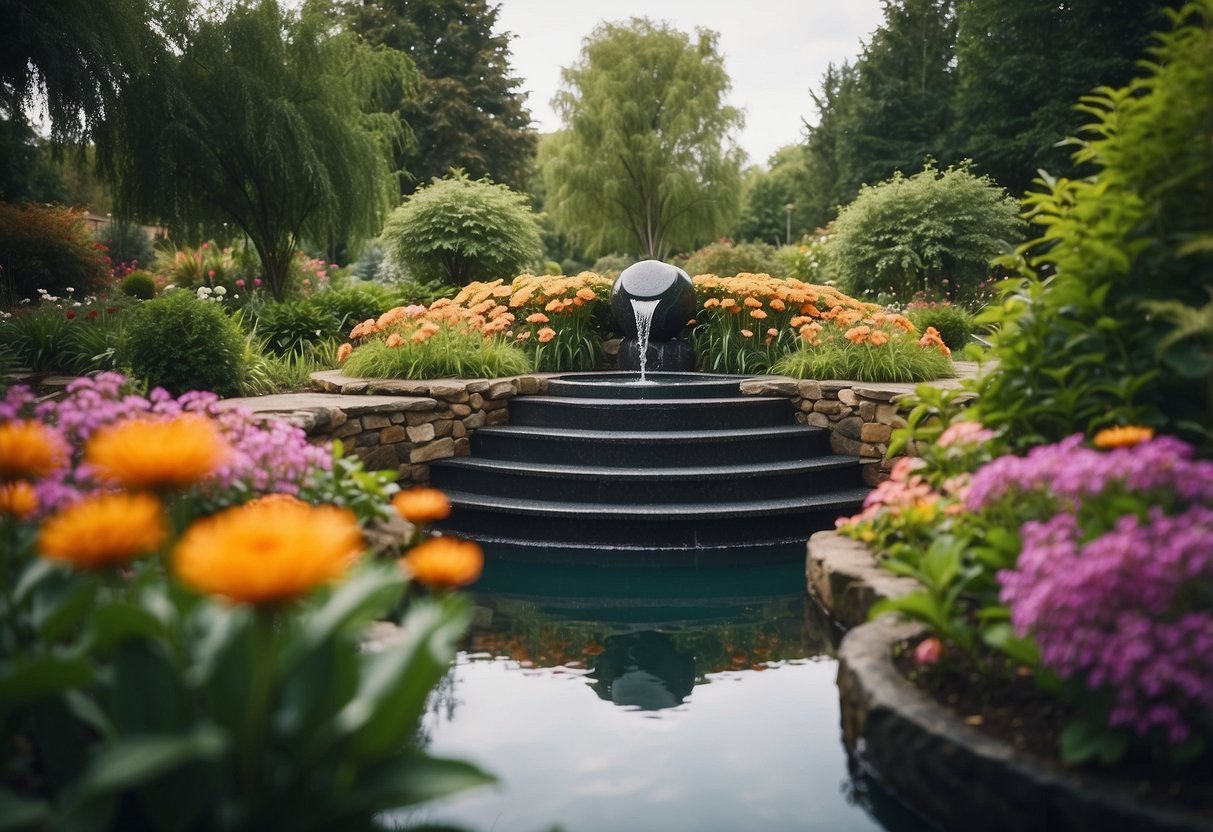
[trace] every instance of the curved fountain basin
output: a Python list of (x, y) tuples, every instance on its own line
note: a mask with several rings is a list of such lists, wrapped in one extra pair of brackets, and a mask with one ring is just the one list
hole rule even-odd
[(599, 372), (572, 374), (554, 377), (549, 380), (549, 394), (587, 398), (622, 399), (658, 399), (727, 397), (740, 395), (740, 383), (749, 377), (693, 373), (659, 372), (647, 373), (643, 382), (639, 372)]

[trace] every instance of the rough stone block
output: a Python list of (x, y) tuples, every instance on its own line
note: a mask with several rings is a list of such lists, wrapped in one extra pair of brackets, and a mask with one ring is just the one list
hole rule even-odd
[(399, 412), (395, 413), (389, 414), (389, 421), (394, 425), (398, 425), (403, 424), (406, 420), (406, 414)]
[(413, 426), (424, 424), (432, 420), (433, 413), (432, 412), (411, 412), (406, 415), (406, 420), (408, 425)]
[(540, 393), (540, 380), (532, 376), (522, 376), (518, 378), (518, 393), (524, 395), (535, 395)]
[(454, 454), (454, 440), (448, 437), (435, 440), (425, 445), (415, 447), (410, 455), (410, 462), (414, 463), (431, 461), (435, 459), (448, 458)]
[(483, 395), (479, 393), (470, 394), (467, 404), (473, 411), (482, 409), (484, 401), (485, 400)]
[(461, 438), (463, 439), (454, 440), (454, 456), (466, 456), (470, 455), (470, 440), (466, 438)]
[(403, 441), (406, 437), (406, 430), (402, 425), (394, 424), (380, 431), (379, 436), (379, 442), (384, 445), (397, 443)]
[(406, 431), (411, 442), (416, 443), (428, 442), (434, 439), (436, 435), (435, 427), (433, 423), (428, 422), (424, 424), (415, 426), (409, 426)]
[(814, 411), (815, 403), (813, 400), (807, 399), (801, 399), (800, 404), (798, 409), (802, 412), (806, 413), (810, 413)]
[(837, 454), (857, 457), (861, 456), (862, 447), (862, 443), (855, 439), (847, 438), (836, 431), (832, 431), (830, 441), (831, 447)]
[(845, 389), (840, 389), (837, 394), (839, 401), (848, 406), (857, 406), (859, 402), (859, 397), (852, 388), (847, 388)]
[(486, 379), (476, 379), (472, 380), (467, 380), (464, 385), (466, 392), (470, 394), (475, 393), (483, 393), (488, 390), (491, 382)]
[(900, 419), (900, 408), (895, 404), (885, 403), (876, 405), (874, 421), (884, 424), (892, 424), (894, 419)]
[(328, 423), (330, 429), (338, 428), (346, 423), (349, 419), (346, 413), (340, 408), (331, 408), (328, 412)]
[(464, 423), (460, 420), (451, 422), (451, 436), (456, 439), (464, 437), (468, 435), (468, 429)]
[(487, 420), (486, 414), (482, 411), (477, 411), (464, 418), (462, 422), (469, 431), (479, 428), (485, 425)]
[(839, 434), (849, 439), (861, 440), (861, 433), (864, 423), (858, 416), (849, 416), (836, 423), (834, 429), (836, 434)]
[(394, 447), (390, 446), (380, 446), (368, 449), (364, 454), (361, 448), (358, 453), (362, 459), (366, 469), (372, 471), (376, 470), (397, 469), (398, 459)]
[(486, 422), (490, 425), (503, 425), (508, 424), (509, 418), (508, 410), (504, 409), (498, 409), (490, 412), (486, 414)]
[(877, 409), (877, 404), (869, 400), (864, 400), (859, 403), (858, 410), (859, 416), (866, 422), (870, 422), (877, 421), (876, 415)]
[(472, 412), (472, 408), (467, 404), (452, 404), (450, 407), (451, 414), (455, 417), (461, 418), (467, 416)]
[(365, 430), (376, 430), (388, 427), (391, 424), (389, 416), (383, 414), (373, 413), (362, 416), (362, 423)]
[(483, 403), (482, 408), (485, 412), (496, 411), (504, 411), (508, 406), (508, 399), (497, 399), (495, 400), (487, 400)]
[(363, 429), (363, 427), (359, 419), (350, 419), (331, 433), (332, 438), (343, 438), (361, 433)]
[(843, 405), (839, 401), (831, 399), (818, 399), (814, 405), (814, 411), (828, 415), (837, 414), (843, 409)]
[(442, 419), (432, 423), (435, 437), (443, 437), (452, 435), (454, 422), (449, 419)]
[(864, 483), (870, 487), (874, 487), (888, 478), (887, 473), (881, 470), (881, 466), (878, 460), (863, 460), (861, 463), (861, 477)]
[(409, 464), (413, 445), (406, 442), (400, 442), (391, 446), (395, 449), (398, 461), (402, 464)]
[(492, 400), (513, 397), (517, 392), (517, 388), (514, 382), (510, 380), (499, 380), (492, 383), (485, 394), (486, 398)]
[(872, 443), (886, 443), (890, 440), (892, 432), (892, 428), (887, 425), (871, 422), (865, 422), (860, 429), (860, 433), (858, 438), (862, 441)]
[(805, 422), (810, 425), (818, 427), (827, 428), (831, 425), (830, 419), (826, 415), (819, 413), (810, 413), (805, 418)]

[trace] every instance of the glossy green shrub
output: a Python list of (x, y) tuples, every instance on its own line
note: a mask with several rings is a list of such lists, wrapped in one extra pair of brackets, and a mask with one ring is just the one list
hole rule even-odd
[(1074, 159), (1098, 167), (1097, 176), (1087, 180), (1045, 179), (1024, 202), (1040, 236), (1021, 247), (1012, 262), (1017, 277), (1006, 286), (1002, 302), (980, 319), (1000, 326), (993, 352), (1000, 371), (986, 375), (978, 399), (979, 417), (986, 426), (1003, 430), (1017, 448), (1058, 440), (1070, 434), (1122, 423), (1139, 423), (1189, 439), (1209, 452), (1213, 447), (1213, 326), (1200, 324), (1213, 268), (1213, 79), (1213, 0), (1198, 0), (1171, 17), (1186, 24), (1163, 36), (1143, 75), (1121, 89), (1102, 89), (1082, 100), (1081, 109), (1092, 117)]
[(130, 273), (121, 281), (120, 288), (124, 295), (144, 300), (149, 300), (155, 295), (156, 285), (154, 277), (146, 271), (138, 270)]
[(312, 299), (297, 299), (288, 301), (267, 303), (259, 311), (255, 320), (255, 334), (265, 345), (267, 349), (279, 355), (285, 355), (306, 345), (336, 338), (341, 334), (340, 321)]
[(69, 294), (69, 287), (80, 297), (102, 288), (110, 275), (110, 263), (103, 246), (94, 242), (83, 213), (64, 208), (29, 204), (19, 205), (0, 203), (0, 299), (0, 305), (12, 305), (23, 299), (37, 299), (40, 288), (55, 296)]
[(237, 394), (245, 372), (246, 338), (238, 325), (217, 302), (198, 299), (186, 290), (177, 290), (145, 303), (130, 312), (118, 350), (118, 363), (152, 387), (160, 386), (175, 394), (195, 389), (210, 390), (222, 395)]

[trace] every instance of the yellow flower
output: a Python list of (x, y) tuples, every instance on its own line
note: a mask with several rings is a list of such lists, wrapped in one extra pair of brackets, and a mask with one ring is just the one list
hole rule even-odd
[(67, 463), (68, 449), (62, 437), (51, 427), (35, 421), (12, 421), (0, 424), (0, 481), (44, 477)]
[(145, 494), (107, 493), (88, 498), (65, 509), (44, 522), (38, 540), (38, 552), (46, 558), (67, 563), (79, 569), (94, 569), (126, 562), (154, 551), (165, 543), (167, 531), (160, 502), (153, 496)]
[(439, 588), (452, 588), (472, 584), (479, 576), (483, 567), (483, 554), (480, 546), (473, 542), (447, 537), (437, 537), (429, 540), (410, 550), (401, 561), (403, 568), (417, 581), (427, 586)]
[(362, 548), (362, 536), (353, 512), (332, 506), (314, 506), (286, 501), (273, 501), (232, 508), (197, 522), (186, 531), (174, 552), (174, 569), (182, 582), (201, 593), (223, 596), (236, 603), (275, 604), (304, 595), (319, 586), (342, 577)]
[(24, 481), (16, 481), (7, 483), (0, 483), (0, 514), (6, 514), (18, 519), (22, 519), (31, 515), (37, 509), (38, 501), (33, 486)]
[(556, 335), (556, 331), (549, 327), (542, 327), (537, 333), (537, 338), (540, 343), (547, 343), (554, 339)]
[(104, 477), (133, 490), (152, 490), (164, 488), (186, 488), (199, 482), (219, 469), (229, 458), (231, 451), (216, 425), (208, 418), (195, 414), (185, 414), (169, 419), (141, 416), (104, 427), (94, 434), (85, 448), (85, 460)]
[(1153, 429), (1142, 426), (1118, 426), (1111, 428), (1104, 429), (1096, 433), (1093, 439), (1093, 444), (1099, 449), (1110, 449), (1124, 447), (1131, 447), (1151, 440), (1154, 435)]
[(405, 519), (413, 523), (425, 523), (445, 519), (450, 515), (451, 507), (448, 499), (440, 490), (432, 488), (414, 488), (399, 492), (392, 500), (393, 507)]

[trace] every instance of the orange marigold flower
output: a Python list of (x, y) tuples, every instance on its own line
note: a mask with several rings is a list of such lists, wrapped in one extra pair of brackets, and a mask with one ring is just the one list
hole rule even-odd
[(124, 563), (152, 552), (162, 546), (167, 538), (167, 530), (160, 501), (148, 494), (106, 493), (88, 498), (61, 511), (44, 522), (38, 540), (38, 551), (45, 558), (70, 564), (78, 569), (94, 569)]
[(744, 300), (744, 305), (753, 308), (757, 308), (763, 305), (761, 301), (753, 297), (746, 297)]
[(557, 298), (550, 301), (545, 305), (544, 310), (550, 312), (561, 312), (565, 306), (565, 302), (561, 299)]
[(542, 313), (538, 312), (529, 315), (526, 319), (526, 321), (533, 324), (538, 323), (548, 323), (550, 319)]
[(170, 419), (143, 416), (125, 420), (102, 428), (93, 434), (85, 449), (84, 460), (94, 467), (101, 476), (133, 490), (152, 490), (166, 488), (185, 488), (196, 484), (217, 471), (229, 460), (231, 449), (214, 422), (199, 414), (184, 414)]
[(393, 498), (392, 505), (403, 518), (413, 523), (426, 523), (447, 518), (451, 510), (450, 502), (442, 491), (434, 488), (412, 488), (400, 492)]
[(768, 302), (769, 307), (776, 311), (785, 311), (786, 307), (785, 302), (778, 297), (775, 297)]
[(770, 337), (777, 337), (779, 333), (778, 329), (772, 327), (767, 330), (767, 335)]
[(285, 602), (341, 577), (362, 550), (362, 536), (353, 512), (332, 506), (315, 506), (278, 501), (232, 508), (192, 524), (174, 550), (174, 569), (182, 582), (201, 593), (223, 596), (234, 602), (259, 605)]
[(584, 301), (592, 301), (597, 297), (594, 291), (587, 287), (583, 287), (577, 290), (576, 295), (579, 298)]
[(397, 348), (405, 343), (399, 332), (392, 332), (385, 340), (385, 345), (390, 348)]
[(725, 298), (720, 300), (720, 307), (726, 309), (730, 309), (737, 308), (737, 303), (735, 299), (730, 297)]
[(357, 339), (374, 333), (378, 330), (374, 319), (367, 319), (357, 325), (350, 331), (350, 339)]
[(721, 301), (716, 298), (712, 297), (704, 301), (703, 307), (705, 309), (711, 309), (716, 307), (721, 306)]
[(740, 332), (741, 335), (748, 338), (753, 337), (754, 333), (748, 329), (741, 329)]
[(813, 303), (809, 302), (806, 302), (801, 305), (800, 310), (801, 314), (813, 317), (825, 317)]
[(33, 514), (39, 504), (33, 486), (24, 480), (5, 483), (0, 483), (0, 514), (6, 514), (18, 519), (23, 519)]
[(874, 346), (883, 346), (889, 342), (889, 336), (886, 332), (879, 330), (871, 331), (869, 342)]
[(410, 550), (401, 561), (402, 566), (415, 580), (427, 586), (438, 588), (454, 588), (471, 584), (479, 577), (483, 567), (483, 553), (479, 545), (473, 542), (447, 537), (437, 537), (424, 542)]
[(516, 336), (516, 340), (521, 341), (528, 340), (531, 336), (531, 332), (528, 330), (518, 332)]
[(871, 332), (870, 326), (858, 326), (847, 330), (844, 334), (845, 338), (855, 344), (864, 344)]
[(554, 339), (557, 334), (555, 330), (549, 327), (544, 327), (537, 331), (537, 338), (540, 343), (547, 343)]
[(1093, 439), (1093, 443), (1097, 448), (1106, 449), (1125, 447), (1131, 447), (1151, 440), (1154, 436), (1153, 429), (1143, 426), (1119, 426), (1105, 429), (1096, 433)]
[(271, 504), (285, 504), (301, 506), (305, 506), (309, 504), (292, 495), (285, 493), (271, 493), (260, 496), (248, 501), (243, 505), (250, 506), (257, 506)]
[(337, 359), (338, 363), (343, 363), (352, 354), (353, 346), (348, 343), (344, 343), (338, 348), (337, 355)]
[(750, 316), (755, 319), (761, 320), (767, 318), (767, 313), (760, 309), (754, 309), (750, 312)]
[(0, 424), (0, 481), (44, 477), (66, 464), (68, 459), (68, 449), (66, 443), (58, 432), (49, 426), (35, 421), (11, 421)]

